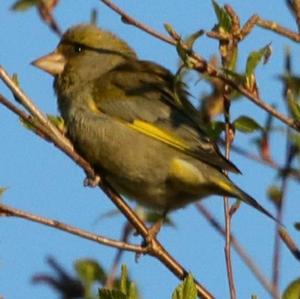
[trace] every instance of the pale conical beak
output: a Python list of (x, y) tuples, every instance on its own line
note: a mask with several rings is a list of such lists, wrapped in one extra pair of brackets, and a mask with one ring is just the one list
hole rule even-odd
[(66, 63), (66, 59), (62, 54), (55, 52), (51, 52), (53, 53), (48, 54), (37, 59), (32, 62), (31, 63), (31, 64), (40, 69), (54, 76), (61, 74), (63, 71)]

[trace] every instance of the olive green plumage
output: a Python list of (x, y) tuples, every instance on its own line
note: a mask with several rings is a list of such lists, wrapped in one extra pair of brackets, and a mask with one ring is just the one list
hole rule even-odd
[(63, 36), (56, 50), (52, 53), (35, 61), (35, 65), (55, 76), (54, 86), (58, 99), (58, 107), (67, 127), (68, 135), (77, 151), (97, 169), (101, 169), (110, 183), (121, 193), (146, 206), (165, 211), (182, 207), (189, 203), (213, 194), (226, 195), (238, 198), (272, 218), (270, 214), (251, 197), (236, 186), (221, 170), (239, 172), (237, 168), (221, 154), (218, 148), (204, 133), (197, 122), (195, 110), (189, 102), (183, 84), (174, 80), (174, 76), (165, 68), (152, 62), (139, 60), (133, 50), (122, 40), (110, 33), (91, 25), (78, 25), (68, 30)]

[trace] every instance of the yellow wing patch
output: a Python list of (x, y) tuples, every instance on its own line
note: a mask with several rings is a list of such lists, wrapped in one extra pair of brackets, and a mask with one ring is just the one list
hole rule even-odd
[(148, 136), (158, 140), (178, 149), (185, 151), (190, 149), (186, 142), (180, 138), (168, 131), (160, 128), (150, 123), (140, 120), (136, 120), (132, 123), (127, 124), (127, 125), (135, 130)]
[(185, 185), (185, 186), (193, 189), (193, 187), (199, 188), (199, 185), (203, 182), (203, 178), (204, 179), (202, 175), (196, 167), (187, 161), (180, 159), (175, 158), (171, 161), (169, 169), (169, 178), (174, 181), (176, 181), (180, 183)]
[[(196, 194), (200, 198), (207, 195), (216, 193), (223, 194), (235, 194), (235, 187), (231, 182), (226, 180), (226, 178), (210, 176), (203, 173), (195, 166), (191, 163), (182, 159), (176, 158), (171, 161), (168, 175), (169, 179), (174, 182), (176, 187), (183, 190), (187, 191), (192, 194), (192, 193)], [(219, 190), (219, 192), (215, 191)]]
[(216, 185), (222, 190), (229, 193), (230, 194), (234, 193), (235, 188), (233, 184), (228, 181), (228, 182), (224, 180), (215, 180), (214, 183)]

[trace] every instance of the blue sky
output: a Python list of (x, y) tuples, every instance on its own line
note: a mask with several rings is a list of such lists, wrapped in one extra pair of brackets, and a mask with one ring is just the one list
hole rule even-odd
[[(83, 187), (84, 173), (69, 159), (52, 146), (22, 127), (17, 118), (4, 108), (0, 106), (0, 166), (0, 186), (9, 187), (1, 201), (15, 207), (51, 218), (57, 219), (100, 234), (118, 239), (125, 220), (122, 216), (97, 221), (100, 215), (115, 208), (100, 191)], [(38, 272), (49, 272), (44, 258), (52, 254), (67, 270), (72, 271), (72, 262), (79, 258), (89, 257), (97, 259), (107, 270), (111, 265), (115, 250), (43, 226), (18, 219), (0, 218), (0, 294), (7, 299), (36, 298), (57, 298), (56, 293), (44, 286), (31, 285), (30, 277)], [(32, 60), (53, 50), (58, 41), (57, 37), (42, 23), (34, 10), (23, 13), (13, 13), (8, 9), (14, 1), (0, 1), (1, 38), (0, 63), (11, 73), (17, 72), (23, 89), (43, 111), (53, 114), (57, 112), (51, 77), (28, 65)], [(181, 264), (190, 271), (218, 298), (229, 298), (223, 250), (224, 244), (223, 240), (192, 206), (172, 213), (176, 228), (163, 228), (158, 238)], [(140, 58), (156, 61), (176, 72), (178, 59), (174, 48), (120, 21), (120, 17), (98, 1), (61, 1), (55, 12), (56, 19), (64, 30), (75, 24), (89, 21), (91, 9), (96, 8), (99, 15), (98, 24), (120, 35), (136, 50)], [(170, 23), (183, 36), (200, 29), (210, 30), (216, 21), (210, 0), (141, 1), (115, 1), (132, 16), (163, 32), (163, 23)], [(243, 70), (248, 53), (272, 42), (273, 53), (269, 63), (256, 71), (262, 98), (284, 111), (282, 100), (282, 86), (275, 76), (282, 72), (284, 50), (287, 45), (291, 48), (295, 72), (299, 67), (299, 45), (257, 27), (251, 36), (240, 45), (239, 69)], [(233, 220), (233, 231), (242, 244), (269, 278), (272, 270), (272, 254), (274, 238), (274, 223), (247, 206), (242, 205)], [(141, 257), (137, 264), (132, 253), (125, 253), (123, 262), (128, 265), (131, 276), (137, 283), (144, 299), (159, 298), (169, 298), (178, 281), (165, 267), (151, 257)], [(274, 171), (234, 154), (231, 159), (243, 172), (243, 176), (232, 176), (233, 180), (270, 210), (274, 212), (273, 206), (266, 200), (266, 186), (278, 181)], [(281, 1), (237, 1), (226, 1), (233, 6), (243, 22), (250, 16), (255, 13), (296, 30), (296, 26), (288, 10)], [(261, 299), (269, 296), (234, 252), (233, 265), (238, 298), (249, 298), (254, 292)], [(299, 187), (295, 182), (289, 181), (284, 223), (295, 240), (299, 242), (299, 235), (293, 228), (293, 222), (299, 220)], [(280, 286), (282, 290), (292, 280), (300, 276), (293, 257), (283, 245), (282, 273)], [(244, 113), (263, 123), (267, 115), (246, 99), (231, 107), (233, 118)], [(272, 154), (276, 161), (283, 162), (285, 143), (282, 133), (278, 132), (271, 140)], [(206, 38), (201, 38), (196, 45), (196, 50), (207, 59), (218, 50), (217, 42)], [(219, 220), (223, 222), (223, 205), (221, 197), (213, 197), (202, 202)], [(194, 97), (209, 90), (202, 80), (196, 85), (194, 78), (190, 84)], [(247, 136), (237, 133), (235, 142), (255, 152), (255, 148)], [(10, 91), (0, 82), (0, 93), (11, 99)], [(140, 238), (132, 237), (132, 241), (139, 243)]]

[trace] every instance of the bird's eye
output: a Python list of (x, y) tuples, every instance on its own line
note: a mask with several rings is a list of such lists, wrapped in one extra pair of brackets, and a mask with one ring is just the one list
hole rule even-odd
[(83, 50), (82, 46), (78, 45), (75, 45), (74, 47), (74, 51), (77, 53), (79, 53), (83, 51)]

